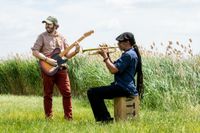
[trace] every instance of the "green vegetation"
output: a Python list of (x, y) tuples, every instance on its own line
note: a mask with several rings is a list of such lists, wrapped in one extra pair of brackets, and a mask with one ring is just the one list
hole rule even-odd
[[(157, 109), (168, 110), (181, 109), (185, 107), (192, 106), (199, 104), (200, 98), (200, 57), (192, 57), (188, 59), (171, 59), (170, 57), (166, 56), (159, 57), (155, 56), (145, 56), (143, 59), (143, 69), (144, 75), (145, 93), (144, 98), (142, 103), (142, 107), (148, 109)], [(0, 94), (6, 94), (29, 95), (35, 95), (42, 96), (42, 80), (40, 76), (40, 70), (38, 66), (37, 60), (32, 58), (26, 59), (16, 57), (6, 60), (2, 60), (0, 63)], [(87, 55), (83, 56), (78, 56), (68, 61), (69, 69), (69, 75), (71, 80), (71, 84), (73, 96), (79, 97), (86, 98), (87, 89), (92, 87), (110, 84), (113, 80), (113, 76), (109, 73), (99, 56), (90, 56)], [(56, 89), (55, 95), (59, 94), (57, 89)]]
[[(20, 132), (92, 132), (100, 133), (105, 132), (113, 133), (124, 132), (130, 133), (135, 132), (148, 132), (152, 133), (159, 132), (169, 133), (188, 132), (196, 133), (200, 132), (200, 66), (200, 56), (195, 56), (187, 59), (173, 58), (166, 56), (156, 57), (158, 56), (147, 56), (143, 57), (143, 66), (145, 90), (144, 98), (141, 104), (140, 118), (133, 120), (129, 120), (125, 122), (116, 122), (112, 124), (107, 124), (95, 123), (90, 106), (86, 96), (87, 89), (92, 87), (110, 84), (113, 80), (113, 76), (109, 73), (101, 59), (97, 56), (89, 56), (78, 56), (68, 61), (69, 69), (69, 75), (71, 80), (71, 84), (73, 96), (73, 110), (74, 120), (69, 122), (64, 120), (63, 117), (62, 101), (56, 88), (55, 96), (53, 101), (54, 119), (49, 121), (44, 119), (42, 90), (42, 80), (40, 76), (40, 70), (37, 62), (34, 58), (24, 59), (16, 57), (0, 61), (0, 132), (13, 133)], [(111, 100), (106, 102), (113, 117), (113, 103)], [(20, 95), (27, 95), (25, 96), (14, 96), (9, 94)]]
[[(64, 120), (63, 115), (62, 103), (61, 97), (54, 97), (53, 104), (54, 117), (53, 120), (45, 120), (44, 116), (43, 107), (43, 98), (34, 96), (20, 96), (4, 95), (0, 95), (0, 133), (16, 133), (27, 132), (36, 133), (40, 132), (51, 133), (67, 132), (74, 133), (121, 133), (131, 133), (135, 132), (146, 133), (196, 133), (200, 132), (200, 106), (192, 107), (185, 109), (173, 111), (163, 111), (157, 110), (153, 111), (145, 110), (141, 110), (139, 119), (111, 123), (109, 124), (95, 123), (90, 106), (88, 101), (83, 99), (73, 97), (73, 114), (74, 118), (73, 121), (68, 121)], [(108, 104), (108, 106), (112, 116), (113, 116), (113, 109), (112, 104)]]
[(2, 60), (0, 63), (0, 94), (8, 94), (27, 95), (41, 95), (42, 93), (42, 89), (41, 81), (38, 64), (36, 60), (32, 59), (24, 59), (17, 57), (13, 57), (13, 58), (6, 60)]
[(195, 57), (183, 60), (174, 59), (174, 60), (168, 57), (149, 57), (151, 58), (146, 58), (145, 57), (143, 69), (144, 68), (145, 93), (144, 103), (146, 108), (150, 109), (161, 108), (165, 110), (176, 109), (180, 109), (184, 108), (188, 106), (194, 106), (200, 103), (200, 66), (199, 68), (200, 63), (200, 59), (199, 57)]

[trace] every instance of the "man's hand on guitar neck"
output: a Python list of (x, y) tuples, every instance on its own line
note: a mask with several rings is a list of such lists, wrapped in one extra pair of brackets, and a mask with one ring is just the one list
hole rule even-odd
[(79, 53), (80, 51), (80, 45), (78, 43), (75, 47), (75, 53)]
[(76, 41), (76, 42), (72, 44), (76, 44), (72, 47), (74, 48), (75, 46), (75, 50), (73, 51), (71, 50), (65, 55), (67, 59), (70, 59), (80, 52), (80, 47), (79, 42)]
[(51, 58), (46, 57), (45, 61), (49, 64), (53, 66), (57, 66), (57, 61)]

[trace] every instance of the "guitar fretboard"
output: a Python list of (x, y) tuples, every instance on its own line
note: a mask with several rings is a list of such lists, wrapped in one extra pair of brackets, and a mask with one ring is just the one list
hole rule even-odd
[(86, 37), (84, 36), (80, 37), (80, 38), (68, 47), (62, 52), (58, 55), (60, 55), (60, 57), (62, 57), (68, 53), (76, 44), (77, 46), (77, 43), (75, 42), (80, 42), (81, 41)]

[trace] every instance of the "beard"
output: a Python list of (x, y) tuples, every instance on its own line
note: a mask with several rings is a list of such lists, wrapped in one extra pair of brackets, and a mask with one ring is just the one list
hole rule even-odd
[(53, 31), (53, 28), (46, 28), (46, 31), (49, 33), (53, 33), (54, 29)]
[(49, 26), (45, 27), (45, 28), (48, 33), (53, 33), (54, 31), (54, 27), (50, 27)]

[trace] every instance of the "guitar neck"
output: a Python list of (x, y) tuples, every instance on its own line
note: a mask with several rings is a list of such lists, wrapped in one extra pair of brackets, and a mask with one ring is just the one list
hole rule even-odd
[(60, 57), (62, 57), (68, 53), (73, 47), (77, 45), (77, 43), (75, 42), (80, 42), (81, 41), (86, 37), (84, 36), (80, 37), (79, 39), (72, 44), (59, 54)]

